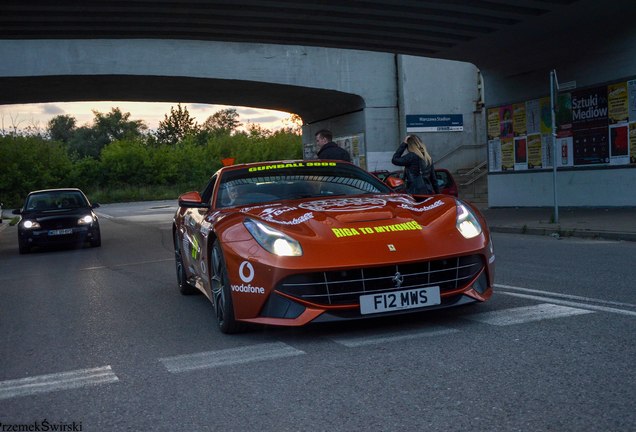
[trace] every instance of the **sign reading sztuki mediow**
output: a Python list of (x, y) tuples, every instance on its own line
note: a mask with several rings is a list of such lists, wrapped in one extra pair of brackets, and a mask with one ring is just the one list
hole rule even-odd
[(407, 115), (406, 120), (407, 132), (438, 132), (463, 131), (463, 114), (420, 114), (418, 115)]

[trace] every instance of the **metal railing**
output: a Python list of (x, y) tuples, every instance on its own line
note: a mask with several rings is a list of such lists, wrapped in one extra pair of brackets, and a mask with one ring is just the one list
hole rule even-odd
[(487, 164), (487, 161), (483, 161), (462, 175), (463, 178), (469, 178), (459, 185), (466, 186), (470, 185), (482, 177), (487, 174), (487, 170), (484, 170)]

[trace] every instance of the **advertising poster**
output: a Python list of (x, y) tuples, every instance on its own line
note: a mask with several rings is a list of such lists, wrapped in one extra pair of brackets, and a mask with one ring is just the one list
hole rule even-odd
[(501, 144), (499, 139), (494, 139), (489, 141), (488, 142), (488, 152), (489, 172), (499, 172), (502, 170), (501, 161)]
[(610, 136), (610, 164), (614, 165), (625, 164), (629, 163), (628, 129), (628, 124), (622, 124), (620, 125), (616, 125), (610, 126), (609, 134)]
[(555, 120), (557, 128), (557, 136), (564, 137), (572, 135), (572, 114), (571, 93), (560, 93), (557, 98), (557, 103), (555, 113)]
[(510, 105), (508, 106), (504, 106), (500, 108), (500, 113), (499, 113), (501, 121), (500, 124), (500, 138), (511, 138), (514, 136), (513, 131), (512, 106)]
[(488, 140), (496, 138), (500, 136), (500, 125), (499, 108), (491, 108), (487, 110), (487, 118)]
[(518, 104), (513, 104), (513, 128), (514, 136), (522, 136), (526, 135), (527, 131), (526, 122), (526, 103), (520, 103)]
[(366, 147), (364, 141), (364, 133), (359, 133), (361, 134), (338, 137), (334, 137), (334, 142), (349, 152), (353, 163), (361, 168), (366, 169)]
[(636, 80), (632, 80), (627, 82), (629, 98), (629, 105), (628, 110), (629, 120), (633, 122), (636, 121)]
[(573, 166), (573, 137), (562, 137), (556, 139), (557, 145), (557, 167), (569, 167)]
[(502, 171), (510, 171), (514, 169), (514, 153), (513, 138), (501, 138), (501, 159)]
[(515, 161), (514, 170), (528, 170), (527, 143), (525, 135), (524, 137), (514, 137), (514, 153)]
[(552, 135), (541, 135), (542, 145), (543, 168), (553, 168), (552, 162), (554, 154), (552, 145), (553, 139)]
[(623, 82), (621, 83), (612, 84), (607, 86), (608, 94), (608, 116), (610, 125), (614, 124), (625, 123), (628, 121), (628, 95), (627, 82)]
[(552, 115), (550, 101), (550, 97), (544, 97), (539, 100), (540, 108), (540, 132), (543, 134), (552, 134)]
[(629, 124), (629, 132), (630, 152), (630, 163), (635, 164), (636, 164), (636, 122), (633, 122)]
[(588, 129), (574, 130), (573, 142), (574, 158), (574, 165), (580, 165), (603, 164), (609, 163), (609, 153), (608, 130), (607, 126), (598, 128)]
[(537, 99), (526, 102), (526, 133), (529, 134), (541, 133), (540, 124), (540, 101)]
[(543, 164), (542, 147), (541, 134), (538, 134), (527, 135), (528, 166), (529, 169), (533, 169), (542, 168)]
[(608, 121), (607, 86), (575, 91), (572, 92), (572, 127), (574, 130), (591, 129), (602, 127), (607, 128)]

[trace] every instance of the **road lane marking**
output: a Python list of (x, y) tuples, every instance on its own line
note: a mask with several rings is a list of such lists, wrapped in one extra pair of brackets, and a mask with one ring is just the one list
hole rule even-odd
[(381, 335), (352, 337), (344, 337), (332, 338), (333, 341), (344, 346), (351, 348), (372, 345), (389, 343), (398, 341), (411, 340), (424, 337), (431, 337), (445, 335), (458, 332), (460, 330), (439, 327), (435, 327), (421, 331), (409, 333), (400, 332), (386, 333)]
[(636, 316), (636, 311), (632, 311), (602, 306), (559, 300), (546, 297), (499, 291), (498, 294), (501, 294), (515, 297), (545, 302), (549, 302), (556, 305), (562, 305), (577, 308), (583, 308), (592, 311), (599, 311), (631, 316)]
[(131, 266), (136, 266), (148, 264), (153, 264), (157, 263), (170, 261), (174, 261), (174, 258), (166, 258), (168, 259), (163, 259), (147, 261), (143, 261), (131, 263), (117, 264), (111, 265), (97, 266), (82, 268), (78, 270), (87, 270), (108, 269)]
[(118, 382), (118, 378), (112, 371), (111, 366), (105, 366), (96, 368), (79, 370), (38, 376), (5, 381), (0, 382), (0, 400), (22, 396), (76, 388)]
[(625, 303), (599, 299), (559, 293), (526, 288), (500, 284), (495, 284), (494, 287), (517, 291), (526, 292), (536, 294), (541, 294), (553, 297), (584, 301), (617, 306), (622, 306), (636, 308), (636, 304)]
[(282, 342), (274, 342), (244, 347), (182, 355), (172, 357), (168, 357), (159, 359), (169, 372), (176, 373), (200, 369), (228, 366), (282, 358), (302, 355), (306, 352), (294, 348)]
[(474, 314), (466, 317), (466, 319), (497, 326), (511, 325), (530, 322), (564, 317), (576, 315), (595, 313), (593, 311), (557, 305), (549, 303), (542, 304), (480, 313)]

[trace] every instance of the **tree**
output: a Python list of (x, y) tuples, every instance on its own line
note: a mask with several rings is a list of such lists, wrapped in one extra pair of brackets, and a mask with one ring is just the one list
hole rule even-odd
[(51, 139), (55, 141), (59, 141), (67, 144), (76, 132), (76, 119), (69, 115), (59, 115), (52, 118), (48, 123), (47, 130)]
[(167, 144), (174, 145), (181, 141), (187, 136), (196, 134), (199, 130), (199, 127), (193, 117), (191, 117), (186, 107), (181, 107), (180, 103), (179, 103), (176, 110), (171, 106), (170, 115), (164, 115), (164, 120), (160, 121), (158, 129), (156, 133), (157, 139), (160, 144)]
[(238, 127), (242, 126), (239, 120), (239, 115), (234, 107), (218, 111), (211, 116), (208, 117), (202, 126), (203, 130), (212, 134), (219, 135), (230, 135), (236, 131)]
[(94, 128), (97, 136), (107, 144), (114, 141), (139, 137), (147, 127), (142, 120), (130, 120), (131, 113), (122, 113), (120, 109), (116, 107), (111, 109), (111, 113), (103, 114), (93, 109), (94, 118)]

